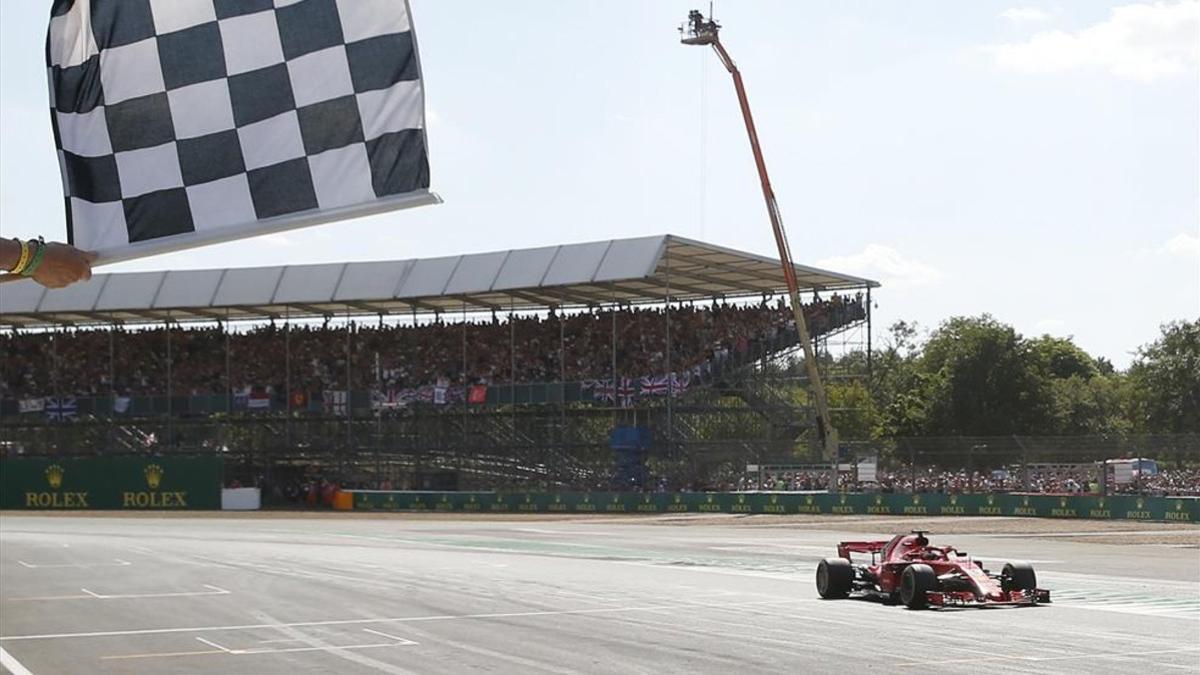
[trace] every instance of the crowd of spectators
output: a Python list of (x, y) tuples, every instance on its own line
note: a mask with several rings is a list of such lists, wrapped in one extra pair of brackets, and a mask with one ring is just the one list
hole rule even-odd
[[(165, 328), (68, 330), (50, 333), (28, 332), (0, 335), (0, 397), (59, 396), (150, 396), (167, 394), (169, 378), (172, 395), (206, 395), (262, 389), (282, 398), (287, 382), (293, 391), (345, 390), (348, 375), (351, 388), (389, 390), (439, 384), (458, 385), (569, 381), (612, 377), (614, 360), (618, 377), (636, 377), (678, 372), (737, 353), (760, 353), (764, 348), (796, 343), (796, 332), (791, 311), (784, 302), (753, 304), (714, 303), (673, 306), (668, 314), (662, 307), (632, 307), (575, 312), (457, 317), (441, 315), (416, 323), (343, 324), (296, 322), (286, 326), (272, 322), (228, 330), (217, 324), (171, 328), (169, 338)], [(861, 295), (852, 298), (834, 294), (828, 301), (817, 298), (804, 307), (811, 331), (818, 335), (866, 317)]]
[[(1024, 493), (1066, 495), (1099, 494), (1100, 488), (1098, 472), (1084, 469), (1034, 469), (1027, 471), (1029, 480), (1019, 471), (998, 470), (988, 471), (945, 470), (934, 468), (911, 469), (901, 468), (895, 471), (878, 471), (875, 482), (856, 481), (853, 472), (841, 472), (838, 488), (846, 492), (950, 494), (991, 493)], [(1108, 488), (1109, 494), (1131, 494), (1165, 496), (1200, 496), (1200, 469), (1173, 469), (1135, 477), (1132, 482), (1116, 483), (1110, 478)], [(768, 471), (761, 476), (747, 473), (729, 487), (736, 490), (791, 491), (825, 491), (829, 489), (830, 472), (826, 470)]]

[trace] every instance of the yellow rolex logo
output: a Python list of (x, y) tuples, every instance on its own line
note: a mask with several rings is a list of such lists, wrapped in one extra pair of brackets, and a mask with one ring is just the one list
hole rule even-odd
[(914, 494), (912, 498), (912, 503), (915, 505), (919, 505), (921, 500), (921, 498), (919, 494)]
[(845, 504), (846, 502), (846, 495), (842, 494), (844, 495), (840, 495), (839, 500), (839, 504)]
[(674, 497), (674, 502), (676, 503), (680, 503), (682, 498), (681, 499), (681, 495), (677, 494)]
[(148, 487), (152, 490), (157, 489), (159, 486), (165, 473), (161, 466), (156, 464), (150, 464), (145, 467), (144, 473)]
[(583, 502), (586, 503), (590, 502), (590, 494), (586, 493), (585, 493), (583, 498)]
[(1060, 508), (1066, 508), (1067, 504), (1067, 498), (1065, 497), (1060, 497)]
[(651, 497), (650, 493), (646, 493), (644, 496), (644, 500), (643, 498), (644, 503), (648, 503), (651, 501)]
[(1104, 498), (1100, 498), (1098, 501), (1098, 507), (1102, 509), (1104, 508), (1106, 500)]
[(1022, 505), (1026, 507), (1030, 506), (1029, 505), (1029, 497), (1025, 496), (1027, 497), (1023, 497), (1022, 501)]
[(775, 505), (778, 501), (778, 495), (771, 495), (770, 502)]
[(805, 497), (805, 501), (807, 505), (809, 505), (813, 504), (814, 499), (811, 495)]
[(526, 493), (525, 497), (525, 501), (526, 503), (530, 503), (532, 499), (530, 494)]
[(561, 500), (562, 498), (560, 494), (556, 494), (555, 497), (555, 503), (561, 503)]
[(619, 500), (619, 494), (613, 494), (612, 499), (612, 503), (617, 503)]
[(712, 503), (714, 499), (713, 496), (713, 495), (710, 494), (706, 496), (706, 499), (708, 503)]
[(950, 504), (952, 505), (956, 505), (958, 500), (958, 495), (953, 493), (950, 497)]
[(59, 464), (53, 464), (46, 468), (45, 475), (49, 485), (53, 489), (60, 489), (65, 471)]
[(739, 504), (744, 503), (745, 501), (745, 495), (741, 494), (738, 495), (738, 500)]
[(994, 499), (995, 499), (993, 495), (989, 494), (986, 499), (987, 503), (989, 506), (994, 504)]
[(874, 499), (875, 504), (877, 505), (881, 505), (883, 501), (881, 495), (876, 495)]
[(1140, 498), (1138, 498), (1136, 503), (1138, 511), (1144, 508), (1144, 499)]
[(1182, 500), (1177, 500), (1175, 503), (1175, 508), (1178, 512), (1179, 511), (1183, 510), (1183, 506), (1184, 504)]
[(469, 496), (469, 502), (474, 503), (476, 500), (476, 496), (472, 494), (472, 495)]

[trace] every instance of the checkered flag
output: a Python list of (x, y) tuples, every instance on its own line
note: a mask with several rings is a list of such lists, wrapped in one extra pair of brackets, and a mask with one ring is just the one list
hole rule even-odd
[(98, 251), (104, 260), (115, 260), (437, 202), (430, 192), (419, 59), (406, 0), (55, 0), (46, 44), (52, 122), (65, 189), (68, 239), (78, 247)]

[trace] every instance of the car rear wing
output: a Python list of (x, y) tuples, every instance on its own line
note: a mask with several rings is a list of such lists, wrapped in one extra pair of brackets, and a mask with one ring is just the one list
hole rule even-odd
[(840, 542), (837, 547), (839, 557), (849, 560), (851, 553), (859, 553), (880, 554), (888, 542), (886, 541), (853, 541), (849, 542)]

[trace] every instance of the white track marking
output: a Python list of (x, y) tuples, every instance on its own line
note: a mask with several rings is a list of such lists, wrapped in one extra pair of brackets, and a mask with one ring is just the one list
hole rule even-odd
[(202, 637), (196, 637), (196, 640), (202, 643), (215, 648), (223, 652), (228, 653), (234, 653), (234, 650), (232, 650)]
[(900, 667), (920, 667), (933, 665), (987, 661), (1019, 661), (1038, 662), (1087, 659), (1124, 659), (1129, 657), (1162, 654), (1200, 651), (1200, 647), (1183, 647), (1172, 649), (1115, 653), (1091, 653), (1078, 655), (1037, 657), (1033, 656), (979, 656), (968, 658), (944, 660), (927, 660), (912, 662), (905, 662), (893, 664)]
[(83, 569), (95, 567), (129, 566), (134, 563), (117, 558), (113, 558), (115, 562), (111, 563), (89, 563), (67, 564), (35, 564), (20, 560), (16, 561), (21, 565), (30, 569), (55, 568), (76, 568)]
[(676, 609), (682, 607), (731, 607), (736, 608), (753, 605), (797, 604), (806, 600), (785, 599), (734, 603), (705, 603), (638, 606), (587, 608), (560, 610), (538, 610), (473, 614), (443, 615), (335, 620), (283, 623), (266, 623), (220, 626), (207, 626), (143, 629), (7, 636), (0, 636), (0, 641), (20, 641), (164, 634), (195, 633), (317, 626), (421, 622), (428, 621), (483, 620), (498, 618), (509, 618), (631, 612), (647, 612)]
[(14, 675), (32, 675), (32, 672), (26, 668), (8, 652), (0, 647), (0, 666), (2, 666)]
[(363, 628), (364, 632), (391, 639), (396, 640), (399, 645), (415, 645), (419, 643), (411, 640), (386, 633), (367, 628)]
[(13, 598), (8, 598), (7, 601), (37, 601), (87, 599), (112, 600), (185, 597), (206, 596), (229, 595), (232, 591), (208, 584), (201, 585), (208, 590), (203, 591), (156, 593), (128, 594), (100, 594), (85, 588), (81, 588), (82, 595), (37, 596)]
[(97, 594), (87, 589), (80, 590), (98, 599), (110, 600), (113, 599), (136, 599), (203, 596), (226, 595), (233, 593), (228, 590), (204, 583), (203, 587), (211, 590), (205, 591), (181, 592), (155, 593), (129, 594)]

